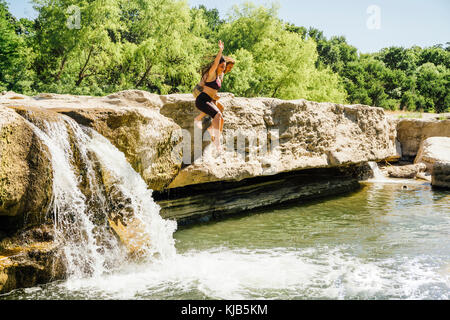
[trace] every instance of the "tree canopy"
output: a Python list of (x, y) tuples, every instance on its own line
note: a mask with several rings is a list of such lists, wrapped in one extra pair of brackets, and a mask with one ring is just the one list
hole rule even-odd
[(237, 62), (232, 72), (226, 76), (223, 89), (237, 95), (249, 97), (262, 96), (286, 99), (304, 99), (342, 103), (359, 103), (391, 109), (401, 109), (441, 112), (450, 111), (450, 43), (440, 44), (427, 48), (415, 46), (410, 48), (395, 47), (385, 48), (373, 54), (362, 54), (341, 35), (327, 39), (319, 29), (286, 23), (278, 17), (278, 5), (258, 6), (248, 2), (232, 8), (226, 18), (221, 18), (217, 9), (209, 9), (203, 5), (190, 8), (184, 0), (32, 0), (38, 15), (36, 19), (15, 19), (10, 13), (5, 0), (0, 0), (0, 90), (11, 90), (27, 94), (42, 92), (101, 95), (121, 90), (136, 88), (160, 94), (188, 93), (200, 78), (199, 70), (216, 54), (219, 38), (225, 42), (225, 54), (234, 58)]

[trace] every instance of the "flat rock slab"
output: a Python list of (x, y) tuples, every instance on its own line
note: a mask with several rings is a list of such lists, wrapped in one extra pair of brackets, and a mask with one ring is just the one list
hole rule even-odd
[(431, 172), (434, 164), (437, 162), (450, 163), (450, 137), (432, 137), (428, 138), (421, 143), (417, 156), (414, 163), (422, 163), (426, 164), (428, 171)]
[(395, 178), (411, 179), (416, 177), (418, 173), (422, 172), (426, 170), (426, 165), (422, 163), (418, 163), (418, 164), (407, 165), (403, 166), (392, 166), (387, 168), (386, 171), (390, 177)]

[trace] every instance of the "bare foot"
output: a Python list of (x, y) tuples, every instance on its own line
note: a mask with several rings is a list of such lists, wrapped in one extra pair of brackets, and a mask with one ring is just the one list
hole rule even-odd
[(222, 145), (220, 135), (219, 138), (214, 141), (215, 146), (218, 153), (219, 154), (221, 154), (223, 151), (223, 147)]
[(206, 129), (208, 130), (208, 131), (210, 135), (212, 143), (213, 142), (215, 141), (215, 137), (213, 133), (214, 130), (211, 128)]

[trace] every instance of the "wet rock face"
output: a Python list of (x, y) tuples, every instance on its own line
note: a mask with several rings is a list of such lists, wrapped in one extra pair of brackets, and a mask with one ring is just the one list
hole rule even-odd
[(170, 119), (160, 114), (159, 109), (163, 103), (161, 96), (138, 90), (127, 90), (104, 97), (96, 97), (50, 94), (41, 94), (35, 97), (29, 97), (15, 94), (11, 92), (6, 95), (0, 97), (0, 105), (20, 109), (24, 112), (31, 109), (36, 113), (45, 113), (49, 114), (56, 113), (64, 114), (72, 118), (81, 125), (88, 126), (96, 130), (103, 135), (124, 154), (129, 162), (136, 171), (140, 173), (151, 189), (156, 190), (161, 190), (171, 183), (181, 168), (181, 148), (175, 148), (183, 141), (179, 126)]
[(169, 185), (181, 168), (181, 154), (176, 155), (174, 150), (183, 140), (178, 126), (172, 121), (164, 117), (157, 110), (131, 107), (114, 109), (87, 109), (57, 110), (72, 118), (80, 124), (91, 127), (104, 136), (124, 154), (134, 170), (141, 174), (151, 190), (161, 190)]
[(397, 126), (398, 140), (400, 141), (402, 149), (402, 155), (413, 159), (418, 153), (421, 143), (429, 137), (450, 137), (450, 120), (420, 119), (403, 119), (398, 122)]
[(271, 177), (265, 176), (233, 182), (213, 182), (172, 189), (165, 192), (156, 192), (154, 196), (161, 208), (161, 215), (167, 219), (176, 219), (180, 225), (184, 225), (212, 220), (228, 215), (248, 212), (253, 209), (282, 204), (294, 201), (299, 202), (322, 197), (348, 193), (359, 189), (358, 176), (366, 170), (360, 166), (350, 166), (343, 168), (308, 169), (295, 172), (281, 173)]
[(5, 238), (0, 241), (0, 294), (19, 288), (31, 287), (39, 284), (43, 284), (53, 280), (63, 279), (65, 275), (65, 269), (59, 254), (57, 254), (59, 249), (55, 242), (53, 242), (53, 228), (47, 224), (24, 231), (13, 237)]
[(34, 132), (29, 124), (17, 113), (11, 109), (0, 106), (0, 229), (5, 231), (16, 230), (18, 226), (24, 227), (41, 223), (46, 219), (45, 215), (51, 198), (52, 188), (52, 167), (48, 149)]
[[(333, 167), (370, 161), (377, 161), (398, 156), (395, 139), (396, 135), (395, 127), (385, 115), (382, 109), (359, 105), (350, 106), (327, 103), (317, 103), (304, 100), (287, 101), (267, 98), (235, 98), (231, 96), (225, 96), (219, 101), (224, 107), (224, 136), (225, 152), (220, 156), (214, 156), (214, 149), (209, 153), (207, 149), (201, 157), (196, 156), (194, 142), (195, 133), (193, 119), (199, 112), (195, 107), (193, 98), (188, 95), (171, 95), (164, 98), (161, 114), (172, 119), (181, 127), (191, 134), (191, 158), (194, 162), (182, 170), (168, 188), (175, 188), (189, 185), (219, 181), (237, 181), (248, 178), (311, 168)], [(237, 146), (241, 137), (245, 147), (240, 155)], [(267, 153), (263, 148), (266, 143)]]

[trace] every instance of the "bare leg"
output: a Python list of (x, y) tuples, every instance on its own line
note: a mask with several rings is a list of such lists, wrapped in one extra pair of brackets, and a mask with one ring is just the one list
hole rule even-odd
[(220, 122), (220, 124), (219, 129), (221, 135), (223, 131), (224, 121), (223, 116), (222, 115)]
[(210, 124), (212, 125), (208, 128), (207, 129), (208, 133), (209, 132), (211, 139), (212, 143), (213, 142), (215, 141), (216, 133), (213, 126), (213, 123)]
[(207, 114), (203, 112), (202, 112), (194, 119), (194, 123), (197, 127), (197, 128), (201, 130), (202, 128), (202, 120)]
[(219, 132), (216, 132), (216, 129), (220, 129), (220, 126), (214, 123), (220, 120), (217, 120), (219, 113), (221, 118), (222, 116), (222, 114), (218, 107), (215, 103), (216, 101), (214, 100), (210, 102), (207, 103), (217, 112), (212, 122), (210, 127), (207, 129), (210, 135), (211, 139), (211, 141), (215, 142), (217, 137), (219, 137)]
[[(216, 147), (219, 152), (221, 151), (221, 141), (220, 123), (222, 118), (222, 113), (220, 112), (218, 112), (214, 118), (211, 126), (208, 130)], [(212, 136), (211, 134), (212, 132)]]
[(222, 104), (220, 102), (216, 101), (215, 102), (215, 103), (218, 108), (223, 115), (224, 108)]
[(216, 102), (217, 107), (218, 107), (222, 114), (222, 115), (219, 128), (221, 134), (223, 132), (223, 128), (224, 122), (223, 115), (224, 109), (223, 105), (218, 102)]

